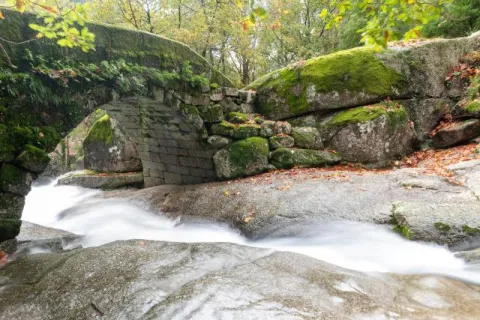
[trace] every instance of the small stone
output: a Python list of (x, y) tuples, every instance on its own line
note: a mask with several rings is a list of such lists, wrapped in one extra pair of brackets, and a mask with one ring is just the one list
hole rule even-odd
[(235, 123), (239, 124), (248, 122), (249, 120), (249, 116), (246, 114), (238, 112), (230, 112), (228, 115), (228, 119), (231, 123)]
[(223, 100), (223, 94), (221, 93), (215, 93), (210, 96), (210, 100), (212, 100), (214, 102), (218, 102)]
[(278, 135), (270, 138), (269, 141), (271, 149), (285, 148), (289, 148), (294, 146), (294, 138), (290, 136), (286, 135)]
[(242, 124), (235, 128), (234, 133), (234, 139), (239, 140), (249, 138), (249, 137), (260, 136), (260, 126), (259, 126), (255, 124)]
[(225, 113), (234, 112), (240, 112), (241, 110), (239, 105), (237, 105), (230, 97), (225, 100), (221, 101), (220, 105), (221, 104), (223, 108)]
[(191, 104), (192, 102), (192, 97), (190, 95), (183, 92), (174, 92), (174, 97), (186, 104)]
[(207, 95), (202, 95), (200, 96), (195, 96), (191, 98), (191, 104), (195, 106), (208, 106), (210, 103), (210, 97)]
[(291, 133), (292, 127), (290, 123), (281, 121), (277, 121), (275, 127), (275, 134), (287, 134), (287, 135)]
[(241, 111), (244, 113), (254, 113), (255, 111), (254, 106), (252, 104), (242, 103), (240, 106)]
[(276, 122), (274, 121), (264, 121), (261, 125), (260, 131), (260, 135), (267, 138), (271, 137), (275, 135), (275, 128)]
[(216, 123), (220, 122), (224, 120), (224, 116), (222, 106), (218, 104), (214, 104), (216, 105), (209, 106), (199, 109), (199, 110), (204, 121), (208, 123)]
[(210, 129), (210, 133), (213, 135), (219, 135), (228, 137), (232, 137), (234, 136), (235, 126), (229, 122), (223, 121), (222, 122), (212, 125)]
[(254, 119), (255, 123), (260, 124), (264, 123), (265, 121), (264, 119), (259, 117), (255, 117)]
[(312, 149), (323, 149), (323, 145), (320, 134), (319, 130), (315, 128), (311, 127), (294, 127), (291, 134), (295, 141), (295, 146), (299, 148)]
[(203, 85), (201, 89), (201, 92), (204, 93), (209, 93), (211, 89), (209, 85)]
[(301, 149), (287, 148), (279, 148), (272, 152), (271, 157), (271, 163), (277, 168), (283, 168), (287, 169), (295, 166), (304, 167), (316, 167), (323, 166), (329, 164), (333, 164), (337, 163), (342, 160), (340, 154), (328, 151), (320, 150)]
[(459, 121), (452, 123), (446, 127), (441, 129), (437, 132), (433, 138), (434, 146), (438, 148), (444, 148), (449, 147), (474, 138), (480, 135), (480, 119), (471, 119), (464, 121)]
[(213, 135), (208, 137), (207, 142), (215, 148), (222, 148), (228, 145), (231, 141), (231, 139), (222, 136), (214, 135)]
[(223, 90), (223, 94), (226, 96), (233, 97), (237, 97), (239, 94), (239, 90), (235, 88), (229, 87), (224, 87)]
[(26, 145), (24, 149), (20, 154), (15, 160), (15, 164), (22, 168), (23, 168), (34, 173), (42, 173), (47, 166), (50, 160), (49, 156), (42, 150), (36, 147), (30, 145)]

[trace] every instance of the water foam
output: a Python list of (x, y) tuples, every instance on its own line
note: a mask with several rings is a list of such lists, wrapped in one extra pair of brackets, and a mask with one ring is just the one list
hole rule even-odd
[(342, 221), (308, 226), (301, 225), (293, 226), (288, 232), (294, 236), (272, 238), (268, 236), (260, 240), (254, 241), (246, 239), (237, 232), (223, 225), (210, 223), (182, 223), (145, 210), (140, 204), (123, 199), (103, 199), (97, 196), (102, 192), (73, 186), (55, 186), (56, 180), (49, 184), (35, 186), (27, 197), (23, 216), (23, 220), (50, 227), (69, 231), (83, 236), (80, 240), (82, 246), (87, 247), (96, 246), (119, 240), (137, 239), (179, 242), (226, 242), (298, 253), (306, 255), (344, 268), (367, 272), (389, 272), (401, 274), (437, 274), (461, 279), (470, 282), (480, 284), (480, 271), (473, 266), (468, 265), (444, 247), (438, 245), (407, 241), (385, 227), (360, 223)]

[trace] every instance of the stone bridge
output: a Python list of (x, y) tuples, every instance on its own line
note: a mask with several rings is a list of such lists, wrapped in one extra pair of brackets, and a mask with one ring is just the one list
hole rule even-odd
[(164, 184), (194, 184), (212, 181), (217, 179), (212, 156), (221, 148), (225, 147), (229, 140), (220, 141), (214, 136), (209, 136), (207, 126), (223, 121), (228, 110), (250, 112), (253, 107), (253, 93), (248, 91), (240, 91), (234, 88), (221, 88), (211, 91), (207, 86), (203, 93), (192, 96), (188, 93), (176, 91), (172, 89), (157, 88), (153, 97), (130, 97), (117, 99), (100, 107), (116, 120), (128, 135), (137, 145), (142, 162), (144, 177), (144, 183), (146, 187)]
[[(19, 229), (24, 200), (34, 178), (43, 171), (48, 161), (45, 152), (51, 151), (59, 140), (95, 109), (102, 107), (116, 120), (136, 145), (142, 161), (145, 187), (166, 184), (190, 184), (248, 176), (274, 168), (315, 167), (346, 161), (381, 166), (412, 152), (421, 144), (427, 142), (439, 147), (446, 147), (466, 141), (480, 134), (480, 83), (451, 73), (460, 62), (478, 68), (479, 33), (468, 38), (419, 42), (406, 46), (389, 48), (381, 52), (368, 48), (357, 48), (297, 63), (266, 75), (248, 86), (248, 90), (236, 90), (227, 78), (209, 65), (206, 60), (183, 44), (148, 33), (95, 24), (88, 26), (96, 36), (96, 50), (88, 53), (60, 47), (48, 39), (30, 41), (36, 34), (27, 25), (36, 19), (30, 15), (4, 10), (5, 19), (0, 20), (0, 37), (20, 44), (1, 42), (9, 58), (2, 54), (0, 63), (0, 241), (15, 237)], [(448, 114), (457, 116), (453, 133), (440, 131), (429, 141), (431, 132)]]

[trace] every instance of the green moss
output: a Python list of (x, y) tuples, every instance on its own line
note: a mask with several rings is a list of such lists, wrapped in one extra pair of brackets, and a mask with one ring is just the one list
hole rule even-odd
[(210, 133), (213, 135), (219, 135), (228, 137), (232, 137), (234, 136), (235, 126), (229, 122), (223, 121), (222, 122), (212, 125), (210, 129)]
[(8, 128), (4, 125), (0, 123), (0, 162), (9, 162), (13, 160), (15, 156), (15, 147), (12, 143), (9, 137), (9, 132)]
[(370, 121), (382, 116), (386, 116), (390, 129), (394, 130), (400, 126), (408, 123), (408, 114), (405, 108), (399, 105), (393, 105), (390, 103), (382, 103), (371, 106), (352, 108), (335, 114), (331, 120), (325, 125), (328, 127), (342, 126), (351, 123), (361, 123)]
[(93, 126), (90, 129), (85, 139), (85, 143), (96, 141), (101, 141), (107, 145), (110, 145), (112, 142), (114, 134), (108, 114), (106, 114), (95, 122)]
[(412, 239), (411, 238), (411, 234), (410, 231), (408, 227), (404, 226), (403, 226), (398, 225), (393, 228), (393, 231), (398, 233), (408, 240)]
[(245, 139), (251, 137), (259, 136), (260, 134), (260, 126), (256, 124), (242, 124), (235, 127), (233, 137), (237, 140)]
[(480, 101), (476, 100), (475, 100), (471, 102), (465, 107), (465, 110), (469, 113), (475, 114), (480, 112)]
[(468, 235), (471, 236), (480, 236), (480, 228), (477, 228), (471, 227), (467, 225), (463, 225), (462, 227), (462, 231)]
[[(336, 92), (360, 92), (381, 97), (393, 96), (397, 90), (404, 88), (406, 84), (404, 76), (387, 67), (375, 56), (379, 53), (374, 49), (364, 47), (339, 52), (332, 54), (311, 59), (293, 66), (279, 70), (260, 78), (247, 87), (251, 89), (274, 91), (287, 102), (290, 110), (293, 114), (300, 114), (308, 110), (308, 103), (306, 97), (307, 88), (312, 87), (314, 91), (319, 93)], [(263, 114), (274, 109), (274, 105), (261, 106)]]
[[(232, 173), (231, 178), (233, 178), (245, 175), (246, 171), (248, 171), (251, 163), (255, 163), (260, 162), (264, 159), (268, 159), (269, 151), (268, 141), (266, 139), (258, 137), (253, 137), (231, 143), (230, 145), (226, 147), (229, 155), (229, 160), (232, 168), (234, 168), (234, 172)], [(258, 173), (263, 170), (263, 168), (258, 170), (259, 172), (250, 172), (253, 173)]]
[(222, 106), (218, 104), (210, 106), (207, 106), (199, 110), (204, 121), (208, 123), (215, 123), (220, 122), (224, 120), (224, 116)]
[(435, 224), (434, 222), (434, 227), (438, 230), (442, 232), (446, 232), (450, 231), (451, 227), (447, 224), (440, 222), (436, 222)]
[[(400, 225), (394, 215), (392, 215), (390, 220), (389, 223), (393, 225), (395, 225), (394, 226), (392, 230), (397, 233), (398, 233), (408, 240), (412, 239), (411, 238), (411, 233), (408, 227), (406, 226)], [(394, 207), (395, 209), (395, 204)]]
[(19, 234), (22, 221), (19, 219), (0, 219), (0, 242), (11, 239), (13, 239)]
[(285, 148), (289, 148), (294, 146), (294, 140), (295, 139), (290, 136), (286, 135), (278, 135), (269, 138), (269, 141), (271, 149)]
[(245, 123), (249, 121), (249, 116), (246, 114), (238, 112), (230, 112), (227, 117), (227, 118), (231, 123), (235, 123), (240, 124)]
[(35, 173), (41, 173), (45, 168), (48, 164), (50, 160), (49, 156), (42, 150), (38, 148), (31, 145), (26, 145), (21, 153), (15, 160), (15, 164), (27, 170), (31, 171)]

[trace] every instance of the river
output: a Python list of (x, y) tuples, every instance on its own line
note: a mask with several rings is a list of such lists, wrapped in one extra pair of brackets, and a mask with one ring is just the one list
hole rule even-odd
[(446, 248), (435, 244), (408, 241), (384, 226), (342, 221), (314, 226), (292, 226), (294, 236), (273, 238), (266, 235), (263, 239), (254, 241), (245, 238), (238, 232), (223, 225), (210, 223), (185, 223), (162, 216), (161, 212), (149, 212), (142, 204), (122, 199), (103, 199), (100, 191), (71, 186), (55, 186), (56, 180), (46, 184), (35, 184), (26, 199), (26, 203), (22, 218), (26, 221), (49, 227), (65, 230), (83, 236), (78, 240), (83, 247), (97, 246), (118, 240), (138, 239), (177, 242), (227, 242), (245, 245), (299, 253), (349, 269), (365, 272), (387, 272), (401, 274), (433, 274), (442, 275), (473, 283), (480, 284), (480, 265), (466, 263)]

